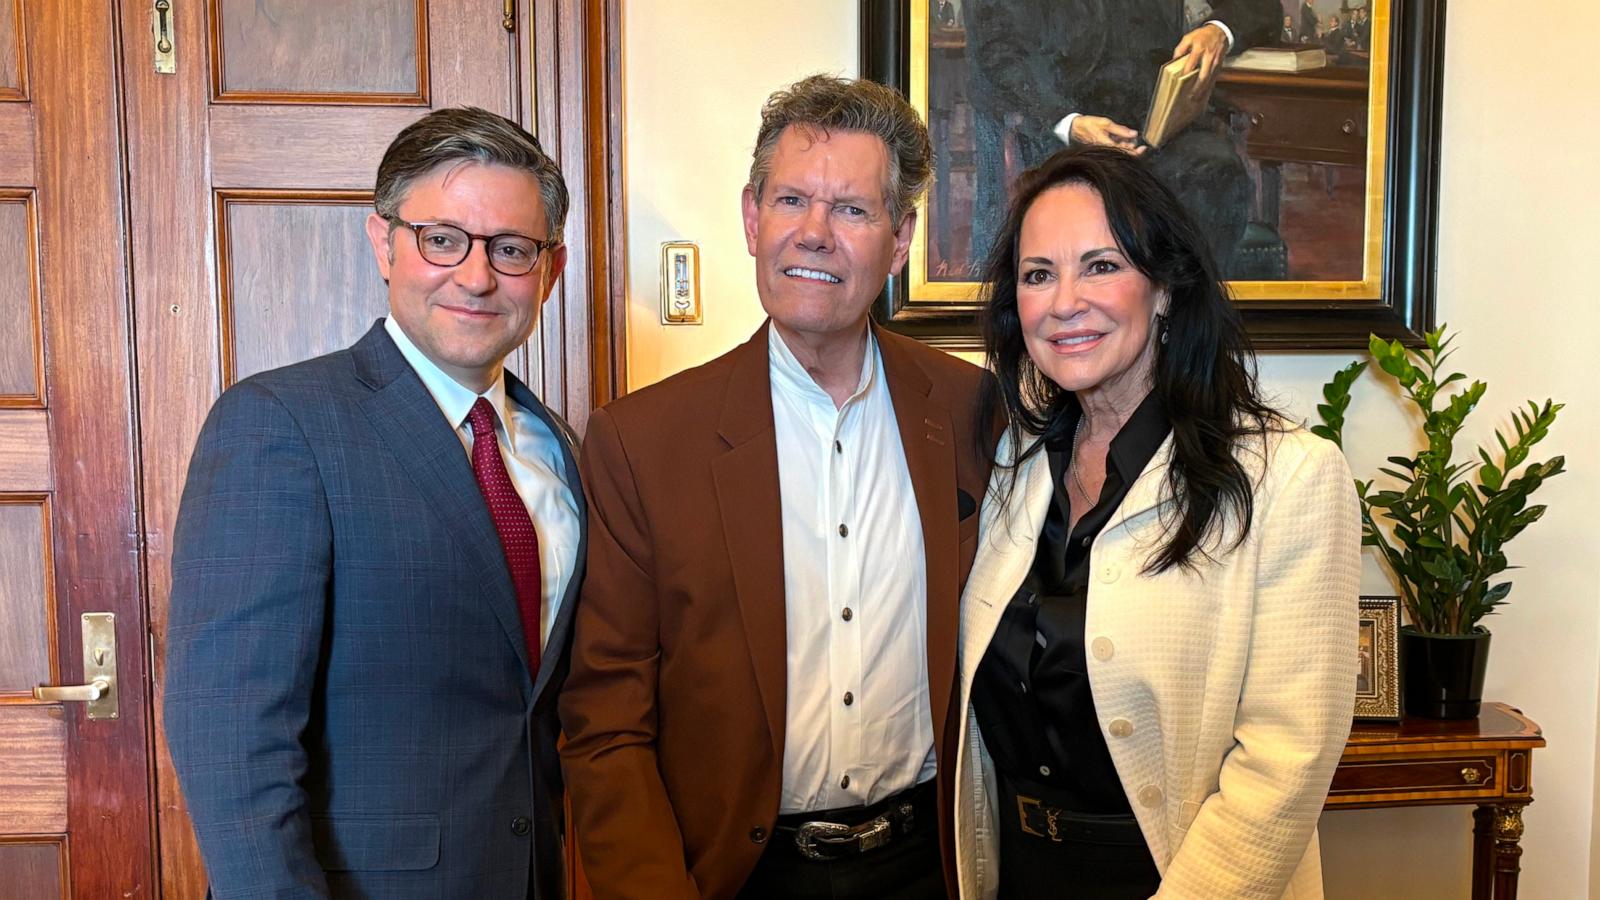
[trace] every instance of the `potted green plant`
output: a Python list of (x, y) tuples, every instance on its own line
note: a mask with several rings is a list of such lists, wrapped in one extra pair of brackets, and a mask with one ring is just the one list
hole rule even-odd
[[(1373, 480), (1356, 480), (1363, 525), (1363, 545), (1375, 547), (1396, 579), (1409, 623), (1401, 632), (1401, 664), (1407, 713), (1437, 718), (1473, 717), (1478, 714), (1491, 634), (1479, 622), (1505, 602), (1512, 583), (1501, 578), (1510, 567), (1503, 546), (1544, 514), (1545, 505), (1528, 505), (1528, 497), (1546, 480), (1565, 470), (1561, 455), (1542, 462), (1528, 462), (1529, 450), (1546, 436), (1562, 405), (1548, 400), (1541, 406), (1532, 401), (1512, 414), (1513, 436), (1495, 431), (1500, 455), (1478, 447), (1475, 460), (1454, 461), (1454, 439), (1487, 389), (1481, 380), (1447, 394), (1446, 389), (1466, 378), (1460, 373), (1441, 374), (1451, 339), (1443, 326), (1424, 335), (1425, 346), (1413, 351), (1373, 335), (1369, 339), (1369, 354), (1419, 412), (1425, 445), (1411, 456), (1390, 456), (1381, 471), (1392, 483), (1375, 490)], [(1369, 365), (1359, 360), (1336, 373), (1323, 389), (1325, 402), (1317, 407), (1322, 423), (1311, 430), (1341, 446), (1351, 386)]]

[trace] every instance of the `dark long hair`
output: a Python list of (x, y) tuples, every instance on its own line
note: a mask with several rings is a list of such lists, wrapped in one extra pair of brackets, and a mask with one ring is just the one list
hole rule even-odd
[(978, 423), (992, 422), (1004, 411), (1013, 454), (995, 464), (1012, 468), (1011, 478), (1002, 478), (1001, 500), (1010, 497), (1015, 467), (1053, 442), (1068, 438), (1081, 412), (1076, 397), (1055, 384), (1036, 367), (1026, 349), (1017, 306), (1018, 242), (1025, 216), (1038, 196), (1059, 185), (1080, 184), (1092, 188), (1102, 200), (1112, 233), (1128, 261), (1170, 298), (1167, 310), (1150, 334), (1155, 345), (1153, 389), (1172, 427), (1173, 453), (1165, 479), (1176, 506), (1168, 517), (1166, 541), (1146, 565), (1147, 574), (1195, 564), (1196, 555), (1209, 558), (1207, 542), (1222, 535), (1230, 515), (1239, 523), (1228, 550), (1246, 538), (1253, 510), (1253, 484), (1235, 452), (1253, 439), (1281, 426), (1281, 419), (1259, 396), (1252, 349), (1239, 314), (1232, 305), (1204, 235), (1180, 203), (1142, 160), (1115, 148), (1084, 147), (1061, 151), (1021, 176), (1007, 216), (985, 268), (983, 331), (988, 363), (997, 378), (987, 380), (979, 405)]

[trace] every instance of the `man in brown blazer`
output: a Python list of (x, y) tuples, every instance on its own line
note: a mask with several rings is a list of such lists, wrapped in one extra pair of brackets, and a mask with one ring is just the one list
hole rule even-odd
[(768, 98), (742, 207), (758, 292), (769, 319), (750, 340), (726, 355), (612, 403), (590, 419), (581, 466), (590, 505), (588, 576), (577, 612), (572, 668), (560, 701), (566, 776), (584, 871), (599, 898), (941, 898), (947, 896), (951, 802), (941, 777), (954, 758), (952, 705), (960, 591), (976, 548), (979, 506), (990, 464), (971, 431), (981, 369), (869, 324), (868, 309), (889, 276), (904, 266), (930, 167), (929, 136), (913, 109), (894, 91), (872, 83), (816, 75)]

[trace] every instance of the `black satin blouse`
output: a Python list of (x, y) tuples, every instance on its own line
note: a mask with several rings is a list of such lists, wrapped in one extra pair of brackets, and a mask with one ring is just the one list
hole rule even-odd
[(1072, 447), (1070, 437), (1046, 447), (1055, 492), (1042, 526), (1031, 570), (1007, 607), (973, 679), (972, 703), (987, 747), (1000, 774), (1050, 787), (1063, 807), (1078, 812), (1112, 814), (1132, 812), (1099, 727), (1087, 673), (1085, 625), (1091, 545), (1171, 429), (1153, 393), (1144, 400), (1110, 444), (1104, 482), (1098, 501), (1068, 534), (1070, 506), (1066, 482)]

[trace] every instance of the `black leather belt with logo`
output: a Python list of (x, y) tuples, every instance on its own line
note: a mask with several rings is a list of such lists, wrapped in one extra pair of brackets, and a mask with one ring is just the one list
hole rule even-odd
[(1088, 814), (1066, 810), (1018, 793), (1016, 799), (1020, 829), (1024, 834), (1057, 842), (1070, 841), (1111, 845), (1141, 845), (1144, 839), (1135, 818), (1125, 814)]

